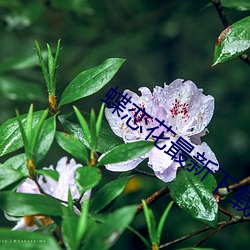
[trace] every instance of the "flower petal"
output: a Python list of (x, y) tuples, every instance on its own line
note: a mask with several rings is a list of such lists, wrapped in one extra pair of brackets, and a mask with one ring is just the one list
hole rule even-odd
[[(153, 169), (155, 174), (157, 177), (165, 182), (169, 182), (175, 179), (176, 177), (177, 168), (180, 167), (180, 164), (173, 161), (170, 156), (165, 153), (164, 154), (164, 150), (160, 150), (155, 147), (149, 153), (149, 159), (148, 166)], [(166, 148), (167, 148), (171, 145), (170, 141), (166, 144)], [(163, 143), (159, 145), (162, 146), (166, 143)]]
[(207, 96), (202, 93), (203, 89), (198, 89), (195, 84), (191, 81), (185, 81), (181, 79), (177, 79), (168, 86), (164, 86), (164, 88), (158, 87), (155, 88), (153, 93), (154, 97), (158, 103), (166, 109), (167, 113), (167, 118), (172, 126), (175, 132), (180, 135), (186, 135), (190, 136), (199, 133), (204, 130), (210, 121), (212, 117), (214, 110), (214, 98), (208, 94)]
[(204, 157), (205, 156), (207, 160), (209, 160), (213, 162), (218, 165), (215, 165), (211, 163), (209, 163), (207, 167), (213, 171), (214, 172), (218, 170), (219, 168), (219, 163), (215, 155), (211, 149), (207, 144), (208, 143), (202, 142), (202, 144), (200, 145), (195, 146), (195, 147), (193, 151), (193, 156), (196, 156), (198, 152), (199, 152), (201, 155), (204, 151), (205, 153)]

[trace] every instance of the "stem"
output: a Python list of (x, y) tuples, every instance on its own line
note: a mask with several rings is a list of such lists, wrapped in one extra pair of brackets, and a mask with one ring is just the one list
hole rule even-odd
[[(169, 193), (169, 189), (166, 185), (166, 187), (164, 187), (157, 191), (147, 198), (145, 200), (146, 204), (149, 205), (153, 203), (161, 197), (168, 193)], [(141, 202), (139, 205), (138, 203), (137, 210), (136, 214), (140, 213), (143, 209), (143, 205)]]

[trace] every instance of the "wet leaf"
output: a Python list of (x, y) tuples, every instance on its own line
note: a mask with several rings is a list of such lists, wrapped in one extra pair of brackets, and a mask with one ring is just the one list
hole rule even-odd
[(112, 79), (125, 60), (120, 58), (112, 58), (106, 60), (98, 66), (82, 72), (75, 77), (69, 84), (64, 91), (61, 98), (59, 106), (61, 106), (75, 101), (93, 94), (100, 90), (103, 87)]
[(198, 220), (203, 222), (209, 226), (216, 227), (217, 223), (218, 205), (213, 195), (213, 191), (217, 186), (216, 181), (213, 175), (209, 173), (201, 183), (200, 179), (206, 174), (204, 173), (194, 176), (194, 173), (186, 170), (181, 169), (178, 173), (176, 179), (169, 183), (170, 194), (173, 199), (178, 205), (182, 209)]
[(250, 16), (249, 16), (233, 24), (225, 29), (219, 36), (215, 46), (214, 57), (214, 62), (213, 66), (219, 63), (225, 62), (240, 55), (250, 47)]
[[(22, 147), (23, 143), (20, 131), (18, 122), (16, 117), (8, 120), (0, 126), (0, 156), (2, 156), (6, 154), (14, 151)], [(39, 112), (34, 112), (33, 121), (32, 127), (33, 126), (34, 127), (38, 122), (42, 116), (42, 115), (44, 111), (37, 111)], [(27, 114), (20, 116), (22, 123), (25, 124), (27, 118)]]

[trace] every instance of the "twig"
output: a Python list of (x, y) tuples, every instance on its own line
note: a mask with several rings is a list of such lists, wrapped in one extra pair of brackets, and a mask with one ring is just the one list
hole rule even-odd
[(208, 226), (206, 227), (205, 227), (189, 234), (179, 238), (167, 243), (160, 245), (159, 248), (164, 248), (178, 243), (192, 237), (196, 235), (204, 232), (210, 229), (213, 229), (209, 226)]
[(146, 172), (141, 170), (135, 169), (134, 168), (134, 172), (136, 172), (142, 175), (143, 175), (156, 178), (155, 174)]
[(226, 221), (219, 223), (218, 227), (210, 232), (206, 235), (193, 246), (193, 247), (197, 247), (198, 246), (204, 242), (213, 235), (224, 228), (230, 225), (234, 224), (238, 224), (238, 223), (250, 221), (250, 218), (248, 217), (238, 216), (234, 216), (230, 221)]
[(221, 207), (218, 207), (219, 212), (220, 211), (231, 218), (233, 218), (235, 215), (225, 209)]
[[(149, 205), (156, 201), (157, 200), (161, 197), (168, 193), (169, 193), (169, 189), (166, 185), (166, 187), (164, 187), (157, 191), (147, 198), (145, 200), (146, 204)], [(138, 203), (137, 210), (136, 214), (140, 213), (143, 209), (143, 205), (141, 202), (139, 205)]]
[(230, 192), (227, 191), (227, 188), (219, 188), (217, 193), (221, 196), (226, 196), (234, 192), (238, 191), (238, 188), (241, 186), (249, 186), (250, 184), (250, 176), (249, 176), (245, 178), (240, 181), (239, 184), (237, 183), (230, 185), (229, 188)]
[[(225, 13), (221, 4), (221, 1), (219, 0), (211, 0), (211, 2), (215, 7), (221, 20), (225, 29), (226, 28), (231, 25), (230, 24), (230, 23), (226, 15), (225, 14)], [(245, 62), (249, 65), (250, 65), (250, 60), (247, 54), (241, 54), (239, 57)]]

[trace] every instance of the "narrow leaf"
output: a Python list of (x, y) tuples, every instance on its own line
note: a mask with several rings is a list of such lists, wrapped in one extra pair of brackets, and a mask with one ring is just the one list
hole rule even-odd
[(151, 150), (154, 146), (154, 143), (150, 141), (135, 141), (137, 142), (133, 142), (117, 146), (109, 152), (103, 156), (98, 164), (98, 166), (109, 164), (126, 161), (134, 159), (139, 157), (145, 154)]
[(128, 206), (116, 210), (116, 211), (109, 215), (107, 219), (103, 222), (105, 223), (95, 227), (91, 227), (93, 228), (90, 232), (86, 240), (86, 244), (84, 245), (83, 250), (95, 249), (99, 249), (106, 250), (111, 248), (118, 239), (122, 233), (131, 222), (134, 218), (137, 207), (135, 206)]
[(63, 149), (70, 154), (76, 159), (83, 164), (88, 165), (89, 160), (88, 159), (88, 153), (86, 148), (84, 144), (81, 142), (75, 137), (67, 133), (61, 132), (56, 132), (56, 139), (61, 148)]
[(128, 181), (132, 176), (130, 176), (126, 177), (120, 178), (110, 182), (105, 185), (99, 190), (98, 191), (94, 197), (91, 204), (91, 207), (94, 212), (98, 212), (100, 211), (108, 205), (116, 198), (122, 193)]
[(158, 246), (160, 244), (160, 240), (161, 238), (162, 232), (165, 222), (166, 219), (172, 206), (174, 202), (172, 200), (168, 205), (163, 214), (158, 225), (157, 232), (157, 242)]
[(100, 133), (101, 130), (102, 120), (104, 112), (105, 104), (103, 103), (100, 109), (97, 120), (96, 125), (96, 137), (98, 141)]
[(87, 141), (90, 146), (91, 144), (91, 136), (89, 127), (85, 119), (81, 113), (78, 109), (77, 107), (73, 106), (74, 109), (78, 120), (81, 126), (83, 134)]
[(62, 106), (93, 94), (100, 90), (103, 87), (112, 79), (125, 60), (118, 58), (112, 58), (108, 59), (98, 66), (94, 68), (84, 71), (76, 76), (63, 92), (59, 106)]

